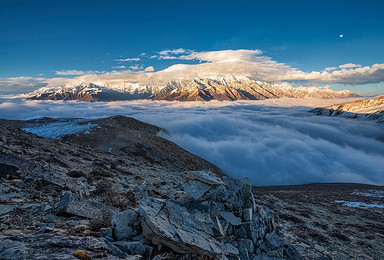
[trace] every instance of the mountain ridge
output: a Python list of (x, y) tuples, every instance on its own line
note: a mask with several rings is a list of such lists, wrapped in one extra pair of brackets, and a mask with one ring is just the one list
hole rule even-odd
[(384, 94), (376, 97), (366, 99), (358, 101), (350, 102), (326, 107), (316, 108), (310, 111), (318, 115), (336, 116), (354, 119), (369, 120), (375, 121), (379, 123), (384, 123)]
[(334, 91), (328, 88), (310, 87), (293, 87), (287, 83), (274, 84), (258, 81), (242, 76), (226, 76), (224, 77), (218, 77), (196, 78), (189, 80), (170, 81), (162, 84), (144, 84), (121, 81), (112, 81), (78, 82), (55, 88), (44, 87), (30, 93), (30, 99), (35, 100), (67, 100), (92, 101), (111, 101), (143, 99), (177, 101), (203, 101), (218, 100), (222, 101), (249, 100), (261, 100), (279, 98), (334, 98), (355, 97), (360, 96), (348, 90)]

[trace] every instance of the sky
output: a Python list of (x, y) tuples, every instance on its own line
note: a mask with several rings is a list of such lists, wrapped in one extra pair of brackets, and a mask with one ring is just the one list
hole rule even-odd
[[(384, 94), (384, 20), (382, 16), (384, 1), (363, 0), (281, 1), (274, 0), (266, 1), (191, 1), (127, 1), (41, 0), (0, 0), (0, 94), (16, 94), (71, 78), (88, 76), (131, 78), (136, 79), (146, 77), (169, 79), (170, 75), (195, 76), (208, 70), (212, 73), (226, 73), (231, 72), (245, 74), (254, 79), (273, 82), (287, 81), (295, 85), (309, 85), (328, 86), (335, 90), (348, 89), (362, 95), (369, 96)], [(223, 65), (221, 71), (217, 71), (218, 64)]]
[[(174, 142), (185, 149), (213, 163), (222, 169), (225, 173), (234, 178), (250, 178), (255, 185), (277, 185), (300, 184), (316, 182), (352, 182), (384, 185), (384, 125), (373, 122), (335, 117), (319, 116), (308, 112), (313, 106), (323, 106), (344, 101), (339, 100), (319, 99), (269, 99), (271, 100), (245, 101), (175, 102), (142, 100), (130, 101), (102, 102), (51, 101), (11, 100), (0, 102), (0, 118), (15, 119), (28, 119), (40, 117), (73, 118), (98, 118), (117, 115), (126, 115), (164, 128), (168, 134), (162, 133), (162, 136)], [(57, 123), (37, 128), (33, 123), (27, 130), (48, 137), (58, 137), (67, 132), (81, 131), (89, 129), (83, 125)]]

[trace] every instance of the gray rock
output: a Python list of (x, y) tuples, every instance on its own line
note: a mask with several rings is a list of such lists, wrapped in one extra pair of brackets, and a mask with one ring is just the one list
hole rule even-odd
[(113, 229), (113, 236), (117, 241), (122, 240), (127, 238), (131, 238), (137, 235), (137, 233), (135, 229), (135, 224), (138, 220), (138, 216), (136, 212), (131, 210), (125, 210), (127, 211), (120, 212), (112, 216), (111, 220), (111, 224)]
[(100, 241), (105, 243), (112, 253), (112, 255), (119, 257), (128, 257), (128, 254), (122, 251), (117, 247), (110, 242), (104, 238), (100, 238)]
[(246, 222), (248, 222), (252, 220), (253, 214), (253, 209), (251, 208), (245, 208), (243, 211), (243, 220)]
[(203, 182), (210, 185), (219, 185), (224, 183), (222, 179), (209, 170), (205, 170), (201, 171), (189, 171), (184, 173), (183, 176), (184, 177), (193, 180), (197, 180), (201, 182)]
[(229, 256), (237, 256), (239, 255), (239, 251), (237, 247), (236, 247), (230, 243), (225, 243), (224, 248), (225, 246), (225, 249), (228, 253)]
[(199, 203), (186, 203), (169, 200), (167, 201), (156, 200), (145, 196), (141, 201), (139, 205), (139, 211), (144, 221), (143, 229), (146, 234), (146, 238), (150, 240), (156, 245), (161, 243), (171, 248), (175, 251), (181, 253), (185, 253), (210, 254), (208, 253), (218, 254), (222, 253), (223, 244), (216, 240), (212, 231), (213, 223), (209, 215), (208, 208), (203, 206)]
[(79, 195), (70, 193), (71, 192), (65, 192), (61, 199), (60, 203), (57, 209), (57, 215), (74, 215), (87, 218), (94, 218), (102, 215), (108, 212), (118, 212), (118, 209), (104, 204), (99, 202), (85, 199), (81, 198)]
[(214, 231), (216, 231), (218, 235), (216, 236), (220, 237), (224, 237), (225, 236), (225, 232), (220, 220), (219, 219), (217, 216), (213, 219), (214, 225), (213, 224)]
[(119, 242), (114, 242), (113, 245), (117, 246), (120, 250), (130, 255), (144, 255), (146, 251), (146, 247), (140, 242), (121, 241), (117, 241)]
[(282, 237), (278, 235), (277, 232), (275, 232), (267, 234), (265, 238), (270, 250), (275, 250), (281, 248), (283, 244), (283, 242), (281, 238)]
[(113, 232), (112, 228), (101, 228), (100, 231), (100, 236), (111, 242), (114, 241), (113, 238)]
[(189, 181), (182, 184), (182, 186), (185, 192), (187, 192), (193, 199), (198, 200), (209, 190), (212, 188), (211, 186), (202, 182), (195, 180), (189, 180)]
[(9, 260), (19, 260), (25, 259), (24, 253), (25, 247), (23, 243), (6, 239), (2, 241), (0, 241), (0, 259)]
[(240, 225), (242, 224), (241, 220), (237, 217), (231, 212), (220, 212), (220, 216), (221, 216), (227, 221), (231, 224), (235, 226)]
[(17, 205), (12, 205), (2, 204), (0, 208), (0, 215), (3, 215), (10, 212), (16, 208), (17, 208)]
[(248, 250), (244, 243), (243, 243), (240, 241), (236, 241), (236, 244), (239, 251), (239, 256), (241, 260), (248, 260), (250, 259), (249, 256)]
[(44, 211), (48, 211), (52, 209), (53, 207), (49, 205), (46, 205), (44, 209)]
[(251, 241), (253, 240), (247, 239), (243, 239), (239, 242), (240, 244), (240, 242), (244, 244), (248, 251), (249, 255), (250, 256), (254, 255), (255, 251), (253, 242)]
[(44, 223), (46, 224), (42, 224), (39, 228), (39, 230), (41, 230), (43, 232), (50, 232), (54, 230), (54, 223)]

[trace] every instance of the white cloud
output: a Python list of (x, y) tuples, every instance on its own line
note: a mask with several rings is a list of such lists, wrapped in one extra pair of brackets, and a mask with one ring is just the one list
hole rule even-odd
[(153, 66), (150, 66), (146, 67), (144, 71), (147, 72), (153, 72), (154, 71), (154, 67)]
[(102, 73), (104, 72), (96, 71), (90, 71), (92, 70), (87, 71), (71, 70), (63, 70), (59, 71), (55, 71), (56, 76), (57, 75), (66, 76), (77, 76), (86, 75), (90, 75)]
[(39, 88), (43, 87), (47, 85), (46, 80), (43, 78), (21, 77), (14, 77), (10, 78), (0, 78), (0, 95), (7, 95), (24, 93), (31, 92)]
[(122, 58), (120, 59), (115, 59), (115, 61), (124, 62), (138, 61), (141, 59), (139, 58), (124, 58), (126, 59)]
[(128, 67), (133, 70), (139, 70), (143, 69), (143, 66), (139, 65), (135, 65)]
[(328, 67), (323, 70), (327, 71), (330, 71), (338, 69), (340, 67)]
[(114, 66), (111, 68), (118, 69), (124, 69), (127, 67), (123, 65), (119, 66)]
[(71, 75), (75, 75), (73, 76), (80, 75), (84, 75), (85, 73), (84, 71), (72, 70), (64, 70), (60, 71), (56, 71), (55, 74), (58, 75), (66, 75), (64, 76)]
[(184, 54), (193, 53), (191, 52), (193, 51), (181, 48), (180, 48), (178, 49), (170, 50), (168, 49), (158, 52), (159, 55), (154, 55), (150, 57), (153, 58), (157, 58), (160, 60), (167, 60), (180, 59), (180, 54)]
[(178, 57), (172, 56), (158, 56), (158, 59), (163, 60), (169, 60), (178, 59)]
[(333, 67), (332, 70), (305, 72), (282, 63), (277, 62), (266, 56), (263, 56), (261, 50), (251, 50), (241, 49), (239, 50), (228, 50), (216, 51), (194, 52), (179, 56), (178, 59), (183, 60), (197, 60), (199, 64), (185, 64), (179, 63), (160, 71), (148, 73), (142, 73), (145, 71), (138, 71), (134, 73), (121, 72), (107, 73), (100, 75), (88, 76), (86, 80), (100, 79), (129, 80), (145, 84), (150, 83), (161, 83), (177, 79), (192, 79), (198, 77), (203, 77), (233, 75), (247, 76), (255, 80), (270, 82), (291, 82), (314, 83), (332, 83), (355, 84), (378, 83), (384, 81), (384, 64), (375, 64), (371, 66), (361, 67), (354, 64), (345, 64), (340, 66), (345, 67), (350, 67), (350, 69), (338, 68)]
[(361, 67), (361, 65), (350, 63), (346, 63), (348, 64), (341, 65), (338, 67), (344, 69), (348, 68), (352, 68)]
[(231, 176), (236, 178), (249, 177), (256, 185), (281, 184), (297, 184), (313, 182), (360, 182), (384, 185), (384, 176), (382, 172), (384, 165), (384, 138), (382, 127), (378, 124), (347, 119), (316, 116), (308, 113), (309, 106), (322, 106), (345, 101), (346, 100), (329, 100), (273, 99), (264, 101), (246, 101), (230, 102), (220, 101), (188, 103), (178, 102), (130, 101), (88, 103), (84, 102), (40, 101), (0, 102), (0, 118), (19, 119), (27, 119), (39, 117), (77, 117), (96, 118), (117, 115), (127, 115), (165, 128), (169, 134), (167, 138), (190, 151), (216, 164)]
[(162, 55), (166, 56), (170, 54), (180, 54), (185, 53), (190, 51), (188, 50), (186, 50), (182, 48), (178, 48), (180, 49), (168, 50), (169, 49), (161, 51), (160, 50), (159, 54)]

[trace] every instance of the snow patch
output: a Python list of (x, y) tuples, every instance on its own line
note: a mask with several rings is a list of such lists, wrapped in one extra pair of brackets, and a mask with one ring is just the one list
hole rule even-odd
[(81, 124), (80, 125), (81, 121), (67, 121), (63, 122), (57, 122), (45, 124), (32, 125), (29, 127), (21, 129), (27, 132), (33, 133), (39, 136), (44, 137), (55, 139), (60, 139), (66, 135), (84, 133), (89, 134), (91, 129), (98, 126), (97, 124), (90, 124), (92, 123), (85, 124)]
[(370, 204), (362, 202), (353, 202), (341, 200), (336, 200), (335, 203), (342, 203), (343, 206), (353, 207), (360, 208), (384, 208), (384, 205), (379, 204), (375, 203)]
[(368, 197), (383, 198), (384, 198), (384, 191), (378, 190), (370, 190), (367, 192), (363, 192), (355, 191), (350, 194), (353, 195)]

